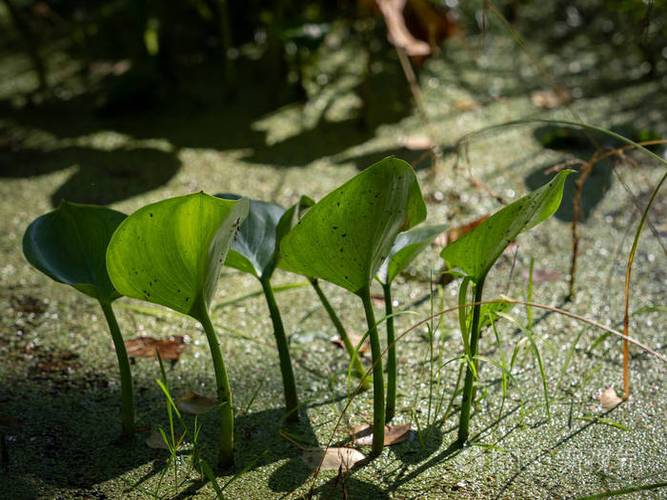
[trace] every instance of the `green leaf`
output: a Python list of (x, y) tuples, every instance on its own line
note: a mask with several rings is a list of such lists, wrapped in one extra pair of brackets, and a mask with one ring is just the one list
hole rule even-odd
[(127, 217), (123, 213), (104, 207), (63, 202), (57, 209), (35, 219), (26, 230), (23, 240), (23, 252), (29, 263), (48, 276), (58, 282), (70, 285), (89, 296), (105, 302), (110, 302), (120, 296), (112, 284), (107, 272), (105, 257), (108, 244), (116, 228)]
[(248, 212), (248, 201), (244, 199), (236, 201), (222, 200), (203, 193), (197, 193), (164, 200), (144, 207), (128, 217), (119, 227), (111, 240), (107, 253), (107, 266), (112, 282), (122, 294), (162, 305), (202, 321), (202, 306), (207, 310), (216, 287), (220, 268), (224, 261), (233, 236)]
[(443, 224), (439, 225), (421, 225), (404, 232), (398, 234), (389, 252), (388, 256), (381, 265), (377, 273), (377, 277), (380, 282), (384, 284), (390, 284), (417, 256), (420, 253), (428, 247), (434, 239), (446, 229), (446, 225)]
[(456, 268), (462, 271), (476, 282), (480, 281), (488, 272), (510, 242), (516, 238), (519, 234), (530, 229), (550, 217), (559, 208), (562, 198), (564, 181), (573, 170), (563, 170), (545, 185), (498, 211), (488, 219), (443, 249), (441, 256), (446, 262), (450, 268)]
[[(249, 202), (249, 211), (248, 216), (242, 223), (234, 239), (226, 259), (225, 265), (260, 278), (264, 276), (269, 277), (275, 267), (276, 257), (277, 227), (286, 209), (276, 204), (252, 199)], [(217, 198), (237, 200), (241, 198), (236, 195), (218, 194)]]
[(373, 165), (330, 193), (306, 212), (302, 219), (284, 239), (281, 245), (281, 267), (292, 272), (326, 280), (357, 294), (367, 287), (383, 261), (386, 257), (397, 234), (402, 230), (407, 230), (425, 219), (426, 209), (414, 171), (406, 162), (393, 158), (388, 158)]

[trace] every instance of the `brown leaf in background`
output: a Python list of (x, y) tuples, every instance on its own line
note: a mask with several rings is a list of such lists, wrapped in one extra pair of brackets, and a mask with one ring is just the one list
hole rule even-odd
[(218, 403), (214, 400), (194, 392), (189, 392), (184, 396), (176, 400), (176, 406), (181, 412), (192, 415), (201, 415), (208, 412), (216, 407)]
[(340, 470), (338, 469), (348, 470), (352, 468), (359, 462), (366, 459), (366, 456), (354, 448), (342, 448), (329, 448), (325, 449), (313, 448), (304, 449), (302, 455), (303, 460), (312, 470)]
[(613, 387), (609, 387), (601, 392), (597, 397), (600, 404), (605, 411), (609, 411), (619, 405), (623, 400), (617, 394)]
[[(335, 346), (345, 350), (345, 344), (339, 336), (333, 336), (330, 340)], [(361, 340), (361, 336), (355, 333), (348, 333), (349, 338), (353, 346), (356, 347)], [(362, 356), (368, 352), (370, 348), (370, 345), (368, 339), (366, 339), (359, 349), (360, 356)]]
[[(410, 424), (402, 424), (398, 425), (385, 425), (384, 444), (387, 446), (397, 444), (405, 441), (409, 439), (411, 434), (411, 428)], [(358, 446), (368, 446), (372, 445), (373, 434), (371, 426), (367, 424), (357, 425), (351, 427), (351, 434), (353, 439), (353, 443)]]
[(162, 359), (177, 362), (186, 346), (185, 341), (183, 336), (178, 335), (163, 339), (158, 339), (151, 337), (144, 336), (131, 339), (125, 341), (125, 345), (127, 350), (128, 356), (132, 358), (139, 357), (152, 358), (156, 358), (156, 349), (158, 350)]
[[(562, 276), (560, 272), (556, 270), (546, 269), (534, 269), (533, 274), (533, 282), (536, 284), (550, 282), (555, 282), (560, 280)], [(527, 280), (529, 278), (529, 274), (527, 270), (524, 274), (524, 276)]]
[(490, 217), (488, 213), (464, 225), (451, 228), (437, 237), (434, 241), (434, 245), (438, 247), (444, 247), (469, 232)]
[(478, 109), (481, 105), (473, 99), (462, 98), (455, 101), (453, 105), (457, 110), (464, 111), (470, 111)]
[(410, 32), (406, 24), (403, 12), (407, 0), (377, 0), (378, 5), (386, 23), (388, 34), (388, 38), (391, 44), (403, 49), (408, 56), (427, 56), (431, 54), (431, 49), (428, 43), (414, 37)]
[(545, 109), (554, 109), (572, 101), (572, 97), (570, 92), (566, 87), (559, 86), (552, 89), (536, 91), (531, 94), (531, 100), (535, 106)]

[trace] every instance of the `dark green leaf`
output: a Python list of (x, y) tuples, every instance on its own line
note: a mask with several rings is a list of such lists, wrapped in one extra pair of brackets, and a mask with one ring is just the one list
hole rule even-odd
[(417, 256), (421, 252), (428, 247), (433, 240), (446, 229), (447, 225), (442, 225), (422, 226), (420, 225), (409, 230), (398, 234), (390, 250), (389, 255), (381, 265), (378, 271), (377, 276), (380, 282), (385, 284), (393, 282), (396, 276), (402, 272)]
[(560, 207), (565, 179), (573, 170), (563, 170), (543, 186), (497, 212), (488, 219), (443, 249), (441, 256), (451, 268), (459, 269), (471, 277), (473, 281), (477, 282), (484, 277), (507, 246), (513, 240), (521, 233), (530, 229), (550, 217)]
[(126, 218), (125, 214), (103, 207), (63, 202), (57, 209), (34, 220), (27, 229), (23, 239), (23, 252), (30, 264), (56, 281), (70, 285), (89, 296), (108, 302), (117, 298), (121, 295), (115, 290), (107, 273), (105, 258), (108, 244), (117, 226)]
[[(224, 264), (260, 278), (266, 273), (270, 275), (275, 267), (277, 232), (278, 223), (285, 212), (284, 208), (276, 204), (257, 200), (250, 200), (248, 217), (242, 223), (234, 239)], [(240, 199), (235, 195), (220, 194), (216, 197), (226, 199)]]
[(393, 158), (388, 158), (373, 165), (330, 193), (306, 212), (302, 219), (284, 239), (281, 245), (282, 268), (311, 277), (324, 279), (356, 293), (367, 287), (382, 262), (386, 257), (397, 234), (423, 221), (426, 215), (426, 209), (414, 171), (406, 162)]
[(110, 243), (107, 255), (107, 265), (112, 282), (120, 292), (127, 296), (142, 299), (165, 306), (200, 320), (201, 308), (208, 308), (217, 284), (218, 276), (234, 234), (248, 213), (248, 201), (244, 199), (237, 201), (222, 200), (203, 193), (199, 193), (165, 200), (143, 207), (129, 217), (119, 226)]

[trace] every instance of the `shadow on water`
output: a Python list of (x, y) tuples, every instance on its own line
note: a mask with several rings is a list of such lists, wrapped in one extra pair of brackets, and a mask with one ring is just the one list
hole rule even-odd
[(0, 152), (0, 178), (36, 177), (76, 166), (75, 172), (51, 194), (51, 204), (56, 207), (62, 200), (105, 205), (126, 199), (160, 187), (174, 177), (180, 169), (181, 163), (174, 153), (146, 147), (128, 148), (123, 147), (111, 150), (101, 150), (93, 148), (72, 146), (49, 150), (25, 149), (8, 152)]

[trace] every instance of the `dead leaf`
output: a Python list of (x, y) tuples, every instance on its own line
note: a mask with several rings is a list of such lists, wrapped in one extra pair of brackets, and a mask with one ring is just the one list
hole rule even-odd
[(434, 240), (434, 245), (438, 247), (444, 247), (451, 243), (470, 231), (489, 218), (488, 213), (464, 225), (452, 228), (441, 234)]
[(352, 468), (359, 462), (366, 459), (365, 455), (353, 448), (340, 447), (340, 448), (333, 447), (328, 449), (312, 448), (307, 448), (303, 450), (302, 459), (308, 466), (314, 470), (337, 470), (341, 469), (348, 470)]
[[(398, 425), (385, 425), (384, 445), (389, 446), (403, 442), (409, 439), (411, 435), (411, 428), (410, 424), (402, 424)], [(371, 426), (366, 424), (352, 426), (351, 431), (354, 445), (359, 446), (368, 446), (372, 445), (373, 434)]]
[(599, 394), (596, 399), (600, 402), (600, 404), (605, 411), (609, 411), (617, 406), (623, 401), (621, 397), (618, 396), (614, 388), (610, 386)]
[(431, 54), (431, 49), (428, 43), (418, 39), (413, 36), (406, 25), (405, 19), (403, 13), (406, 4), (406, 0), (377, 0), (377, 3), (384, 17), (387, 28), (389, 41), (394, 46), (402, 48), (408, 56), (427, 56)]
[(425, 135), (414, 135), (410, 136), (406, 136), (399, 139), (399, 144), (406, 149), (413, 151), (418, 151), (429, 150), (433, 148), (434, 144), (431, 138)]
[[(347, 333), (350, 341), (355, 348), (361, 340), (361, 336), (355, 333)], [(333, 344), (341, 349), (345, 349), (345, 344), (339, 336), (335, 336), (330, 339)], [(362, 356), (367, 353), (370, 349), (370, 345), (368, 339), (359, 347), (359, 352)]]
[(473, 99), (461, 98), (463, 99), (457, 99), (453, 104), (456, 109), (462, 111), (470, 111), (478, 109), (481, 105)]
[(154, 449), (168, 449), (168, 448), (160, 432), (154, 429), (150, 434), (148, 438), (146, 438), (145, 442), (148, 447)]
[(176, 406), (181, 412), (192, 415), (201, 415), (206, 413), (217, 407), (218, 403), (214, 400), (194, 392), (189, 392), (184, 396), (176, 400)]
[(536, 91), (531, 94), (531, 100), (535, 106), (545, 109), (554, 109), (570, 102), (573, 99), (570, 92), (566, 87), (559, 86), (552, 89)]
[(152, 358), (156, 358), (156, 349), (158, 350), (162, 359), (177, 362), (186, 346), (184, 336), (177, 335), (164, 339), (158, 339), (151, 337), (144, 336), (131, 339), (125, 341), (125, 346), (129, 357), (134, 358), (139, 357)]
[(384, 295), (380, 294), (371, 294), (371, 299), (375, 306), (380, 307), (384, 307), (385, 304), (384, 299)]

